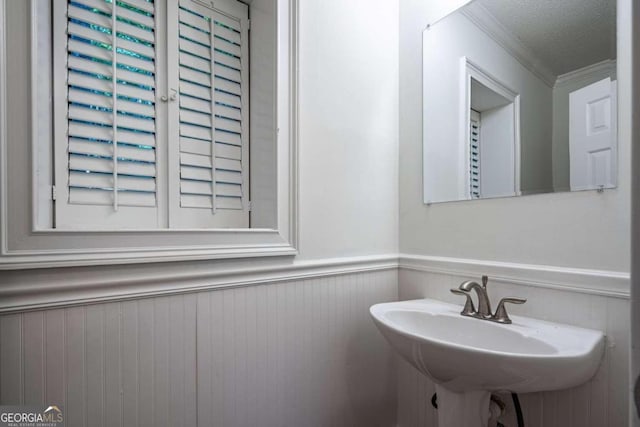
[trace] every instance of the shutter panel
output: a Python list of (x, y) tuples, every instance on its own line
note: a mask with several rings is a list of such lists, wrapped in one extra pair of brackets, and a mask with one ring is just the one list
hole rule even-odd
[(56, 226), (67, 228), (154, 228), (158, 226), (157, 198), (156, 131), (156, 63), (155, 4), (149, 0), (116, 0), (115, 19), (111, 0), (68, 0), (65, 19), (55, 19), (56, 31), (54, 42), (58, 52), (63, 44), (66, 55), (55, 65), (57, 95), (56, 124), (62, 131), (56, 135)]
[(248, 11), (247, 6), (233, 0), (215, 1), (215, 10), (193, 0), (170, 0), (168, 15), (175, 20), (168, 27), (170, 86), (176, 89), (177, 100), (169, 105), (170, 131), (169, 137), (171, 169), (178, 172), (170, 176), (170, 227), (209, 228), (241, 228), (249, 226), (248, 189)]
[(481, 197), (480, 180), (480, 114), (472, 109), (470, 119), (470, 144), (469, 148), (470, 156), (470, 168), (469, 172), (470, 182), (470, 195), (472, 199), (477, 199)]

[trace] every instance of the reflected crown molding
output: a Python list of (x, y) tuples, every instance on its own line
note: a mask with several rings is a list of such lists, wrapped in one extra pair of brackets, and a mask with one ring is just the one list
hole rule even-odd
[(547, 67), (543, 63), (538, 57), (502, 24), (484, 7), (477, 2), (473, 2), (461, 9), (461, 13), (477, 27), (486, 34), (510, 54), (527, 69), (539, 78), (550, 87), (553, 87), (556, 81), (556, 75)]
[(572, 82), (587, 79), (594, 75), (609, 76), (614, 80), (615, 80), (617, 62), (616, 60), (606, 60), (586, 66), (582, 68), (558, 76), (554, 86), (557, 87)]

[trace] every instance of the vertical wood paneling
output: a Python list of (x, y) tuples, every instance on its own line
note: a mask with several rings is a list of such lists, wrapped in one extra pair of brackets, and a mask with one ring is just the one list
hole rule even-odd
[(65, 311), (61, 309), (45, 311), (45, 314), (45, 374), (45, 402), (49, 404), (66, 406), (66, 395), (65, 347), (65, 330), (64, 326), (65, 320)]
[(210, 408), (210, 417), (212, 426), (224, 426), (225, 409), (224, 368), (225, 361), (224, 348), (229, 345), (225, 340), (223, 333), (225, 328), (224, 319), (224, 303), (225, 291), (209, 292), (210, 299), (211, 313), (210, 321), (208, 323), (211, 330), (212, 352), (211, 356), (212, 376), (212, 398)]
[(154, 427), (154, 412), (155, 414), (154, 398), (155, 386), (154, 381), (155, 349), (154, 345), (155, 339), (155, 332), (154, 299), (139, 300), (138, 309), (138, 350), (139, 354), (138, 377), (138, 403), (139, 423), (140, 427)]
[(168, 331), (168, 358), (167, 373), (169, 380), (169, 400), (168, 404), (169, 412), (169, 417), (168, 422), (171, 427), (184, 427), (185, 407), (185, 392), (186, 388), (185, 379), (185, 337), (184, 333), (185, 315), (184, 298), (180, 296), (169, 298), (169, 307), (167, 331)]
[(234, 298), (234, 304), (231, 308), (233, 313), (233, 331), (235, 344), (234, 348), (235, 370), (232, 382), (235, 384), (234, 409), (234, 425), (241, 426), (247, 426), (248, 395), (247, 372), (247, 335), (246, 288), (241, 288), (233, 292)]
[[(607, 336), (607, 345), (602, 362), (594, 378), (586, 384), (567, 390), (520, 395), (526, 426), (531, 427), (609, 427), (626, 425), (628, 418), (627, 404), (628, 400), (628, 324), (629, 300), (623, 299), (538, 288), (511, 285), (504, 283), (493, 283), (492, 291), (496, 297), (509, 293), (529, 298), (529, 303), (517, 308), (522, 315), (602, 330)], [(401, 362), (398, 380), (398, 425), (402, 427), (436, 426), (437, 412), (431, 409), (430, 401), (433, 385), (407, 363)], [(403, 299), (423, 298), (427, 297), (456, 302), (448, 293), (448, 289), (461, 281), (463, 277), (401, 270), (399, 274), (399, 292)], [(515, 422), (512, 409), (504, 425)]]
[(138, 414), (139, 360), (138, 356), (139, 352), (139, 348), (138, 337), (139, 333), (138, 316), (138, 301), (128, 301), (121, 304), (121, 317), (122, 319), (120, 349), (121, 347), (121, 376), (122, 380), (121, 387), (123, 409), (123, 427), (133, 427), (138, 426), (139, 420)]
[(279, 338), (278, 327), (278, 311), (279, 313), (277, 293), (278, 290), (276, 286), (268, 286), (265, 303), (267, 307), (267, 338), (268, 342), (267, 351), (265, 355), (268, 361), (267, 366), (268, 377), (267, 380), (269, 387), (267, 406), (267, 417), (268, 423), (275, 425), (284, 425), (282, 415), (283, 409), (278, 407), (279, 394), (282, 389), (281, 383), (282, 377), (279, 371), (280, 364), (279, 359), (278, 336)]
[(223, 293), (223, 318), (222, 322), (223, 330), (223, 339), (219, 342), (223, 357), (224, 363), (221, 393), (223, 400), (223, 414), (221, 426), (232, 425), (236, 425), (236, 396), (237, 382), (235, 381), (236, 371), (236, 350), (237, 342), (241, 337), (236, 336), (234, 320), (235, 320), (234, 312), (236, 292), (233, 290), (226, 290), (221, 292)]
[[(294, 368), (291, 375), (298, 380), (293, 382), (292, 387), (295, 396), (305, 395), (308, 386), (307, 381), (308, 370), (305, 369), (309, 363), (304, 362), (309, 361), (308, 354), (305, 354), (308, 348), (307, 343), (309, 339), (310, 332), (308, 332), (308, 308), (306, 304), (308, 291), (305, 285), (301, 283), (292, 291), (294, 300), (293, 315), (296, 319), (293, 331), (298, 348), (297, 357), (293, 358), (292, 364)], [(307, 402), (302, 401), (298, 401), (291, 412), (289, 422), (293, 419), (299, 419), (308, 411), (308, 407), (303, 405)]]
[(154, 376), (153, 380), (154, 386), (154, 402), (153, 425), (159, 427), (170, 427), (170, 389), (169, 366), (169, 351), (172, 344), (169, 339), (170, 335), (169, 327), (170, 323), (169, 310), (169, 298), (164, 297), (155, 299), (154, 310)]
[[(543, 414), (542, 395), (541, 393), (531, 393), (529, 394), (523, 394), (519, 396), (522, 408), (523, 406), (529, 409), (523, 414), (525, 423), (525, 425), (533, 427), (543, 427), (542, 418)], [(508, 396), (505, 401), (509, 401)], [(586, 422), (584, 426), (588, 425)]]
[[(279, 298), (282, 302), (281, 308), (282, 314), (283, 329), (282, 336), (284, 348), (293, 348), (302, 335), (303, 331), (303, 327), (300, 323), (296, 322), (296, 307), (295, 282), (288, 282), (280, 287), (280, 294)], [(282, 355), (284, 358), (283, 365), (288, 367), (285, 372), (286, 377), (283, 392), (283, 399), (290, 402), (295, 401), (296, 390), (295, 383), (292, 379), (297, 377), (295, 372), (300, 372), (299, 368), (300, 364), (293, 352), (286, 352)], [(292, 405), (284, 408), (283, 418), (287, 424), (298, 418), (297, 412), (298, 408)]]
[(258, 302), (256, 298), (256, 287), (246, 288), (245, 300), (246, 320), (246, 372), (245, 385), (247, 392), (246, 405), (245, 409), (246, 415), (245, 423), (249, 426), (260, 425), (260, 415), (257, 411), (258, 395), (258, 382), (257, 359), (261, 356), (258, 352), (257, 339), (257, 313), (256, 313)]
[(44, 341), (44, 313), (40, 312), (33, 312), (31, 313), (25, 313), (23, 317), (23, 330), (24, 372), (24, 403), (41, 405), (44, 404), (44, 360), (45, 356)]
[(65, 318), (66, 336), (65, 355), (66, 353), (66, 396), (67, 406), (65, 409), (65, 422), (70, 426), (82, 426), (87, 425), (86, 400), (86, 372), (85, 333), (86, 309), (82, 307), (67, 309)]
[(395, 424), (396, 385), (390, 383), (394, 377), (392, 352), (371, 321), (368, 312), (369, 305), (397, 298), (397, 276), (394, 270), (315, 278), (248, 287), (0, 316), (0, 402), (9, 404), (26, 402), (64, 405), (68, 427), (164, 426), (169, 427), (271, 427), (294, 426), (316, 427), (391, 426)]
[(259, 286), (255, 288), (257, 304), (256, 313), (257, 339), (257, 364), (258, 380), (256, 385), (256, 389), (258, 393), (258, 403), (256, 407), (256, 411), (261, 420), (266, 420), (269, 426), (269, 421), (267, 417), (268, 411), (268, 401), (267, 397), (270, 390), (270, 385), (268, 382), (268, 373), (267, 368), (268, 364), (267, 357), (268, 336), (267, 311), (266, 298), (267, 286)]
[[(445, 300), (450, 297), (433, 283), (460, 281), (461, 277), (402, 272), (400, 290), (396, 285), (399, 276), (393, 271), (344, 275), (176, 296), (0, 316), (0, 403), (7, 404), (30, 402), (64, 405), (69, 426), (221, 426), (347, 426), (394, 425), (396, 388), (384, 382), (395, 377), (388, 360), (394, 356), (369, 319), (368, 308), (372, 303), (396, 299), (399, 291), (406, 298), (434, 296)], [(624, 425), (626, 421), (628, 346), (628, 300), (519, 287), (513, 289), (531, 299), (523, 314), (601, 329), (608, 335), (607, 350), (601, 367), (591, 382), (571, 390), (521, 395), (526, 424), (531, 427), (596, 427)], [(429, 404), (434, 385), (402, 361), (397, 372), (398, 426), (436, 426), (437, 413)], [(510, 287), (495, 284), (495, 293), (509, 292)], [(532, 308), (534, 301), (548, 302)]]
[(212, 319), (211, 314), (210, 294), (205, 292), (197, 294), (196, 311), (196, 327), (197, 363), (196, 367), (197, 377), (197, 425), (201, 427), (212, 427), (211, 406), (211, 402), (213, 402), (212, 383), (212, 337), (210, 320)]
[(338, 394), (338, 382), (335, 373), (339, 372), (340, 360), (336, 351), (339, 346), (339, 313), (340, 313), (337, 281), (336, 277), (330, 277), (326, 289), (328, 296), (327, 312), (328, 318), (328, 326), (329, 336), (327, 344), (330, 348), (334, 349), (329, 355), (329, 370), (335, 374), (329, 378), (328, 403), (330, 409), (328, 412), (328, 425), (337, 426), (341, 426), (340, 417), (340, 411), (335, 409), (340, 409), (340, 402)]
[[(589, 424), (591, 404), (590, 399), (590, 383), (587, 383), (570, 390), (571, 398), (571, 425), (577, 427), (584, 426), (588, 426)], [(532, 412), (534, 408), (530, 406), (529, 412)]]
[(17, 405), (22, 403), (24, 386), (23, 381), (22, 327), (22, 314), (3, 316), (0, 320), (0, 402), (3, 405)]
[(105, 365), (104, 354), (105, 356), (104, 330), (105, 314), (103, 306), (94, 305), (86, 308), (86, 364), (86, 388), (87, 392), (86, 397), (87, 412), (91, 420), (90, 424), (97, 427), (106, 427), (104, 420), (104, 395), (105, 373)]
[(197, 296), (193, 294), (188, 294), (184, 296), (185, 316), (185, 321), (183, 331), (185, 337), (184, 350), (185, 359), (183, 365), (185, 380), (185, 409), (184, 422), (185, 426), (197, 426), (197, 379), (198, 375), (197, 368)]
[[(104, 384), (103, 397), (104, 401), (103, 405), (105, 425), (111, 427), (121, 427), (123, 419), (123, 405), (121, 391), (122, 376), (121, 371), (122, 366), (121, 361), (121, 303), (111, 303), (103, 305), (104, 313), (103, 336), (105, 346), (104, 355)], [(69, 400), (66, 406), (70, 407), (78, 403)]]

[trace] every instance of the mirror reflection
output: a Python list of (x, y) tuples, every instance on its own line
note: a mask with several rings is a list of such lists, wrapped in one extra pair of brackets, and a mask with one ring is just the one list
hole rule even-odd
[(427, 28), (423, 35), (423, 109), (424, 203), (512, 196), (554, 192), (614, 188), (617, 180), (616, 87), (616, 17), (615, 0), (570, 0), (559, 2), (542, 2), (531, 0), (476, 0)]

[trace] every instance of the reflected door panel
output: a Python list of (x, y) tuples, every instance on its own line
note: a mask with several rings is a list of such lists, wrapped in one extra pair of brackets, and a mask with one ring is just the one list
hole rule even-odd
[(570, 173), (571, 187), (572, 191), (615, 187), (616, 183), (615, 165), (617, 155), (615, 107), (615, 83), (608, 78), (600, 81), (570, 93)]

